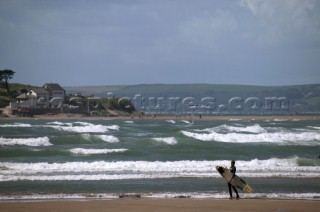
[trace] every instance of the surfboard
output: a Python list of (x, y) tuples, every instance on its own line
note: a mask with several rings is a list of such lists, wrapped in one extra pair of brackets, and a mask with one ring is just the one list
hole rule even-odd
[(226, 181), (231, 183), (233, 185), (247, 193), (252, 193), (254, 192), (252, 188), (241, 178), (239, 176), (235, 175), (233, 179), (231, 179), (233, 175), (232, 174), (229, 170), (228, 168), (220, 166), (216, 166), (216, 169), (220, 174)]

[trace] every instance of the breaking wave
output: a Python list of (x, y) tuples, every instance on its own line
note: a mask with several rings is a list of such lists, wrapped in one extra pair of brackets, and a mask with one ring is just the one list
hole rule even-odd
[(280, 127), (262, 127), (257, 124), (251, 126), (234, 126), (222, 125), (217, 127), (191, 131), (181, 131), (181, 133), (188, 137), (203, 141), (214, 141), (232, 143), (260, 143), (258, 142), (272, 143), (286, 145), (303, 145), (316, 146), (320, 145), (320, 135), (319, 131), (313, 130), (304, 130), (298, 129), (286, 130)]
[(160, 142), (162, 142), (170, 145), (174, 145), (178, 143), (178, 141), (173, 137), (166, 137), (162, 138), (153, 138), (153, 140)]
[[(37, 194), (32, 194), (5, 195), (0, 195), (1, 200), (6, 200), (4, 201), (13, 200), (47, 200), (66, 199), (64, 200), (73, 199), (83, 200), (112, 199), (119, 199), (119, 193), (59, 193)], [(157, 193), (127, 193), (128, 197), (138, 195), (142, 198), (155, 199), (171, 199), (180, 198), (203, 199), (229, 199), (229, 194), (225, 192), (163, 192), (159, 192)], [(249, 193), (245, 193), (241, 194), (241, 199), (260, 199), (293, 200), (320, 200), (320, 193), (255, 193), (247, 194)]]
[(91, 123), (85, 122), (81, 122), (77, 121), (79, 122), (69, 123), (54, 122), (48, 123), (52, 125), (47, 125), (47, 127), (51, 127), (58, 130), (63, 131), (71, 132), (88, 133), (101, 133), (106, 132), (110, 130), (119, 130), (120, 126), (116, 125), (107, 126), (99, 124), (96, 125)]
[(50, 146), (52, 145), (50, 142), (48, 137), (29, 138), (5, 138), (1, 137), (0, 140), (0, 145), (3, 146), (9, 146), (18, 145), (31, 146), (35, 147), (36, 146)]
[(6, 124), (0, 125), (0, 127), (4, 127), (2, 128), (9, 127), (13, 127), (11, 128), (18, 127), (32, 127), (32, 125), (31, 124), (19, 123), (16, 123), (12, 124)]
[(75, 149), (70, 149), (69, 151), (74, 154), (77, 155), (90, 155), (101, 154), (118, 153), (124, 152), (128, 150), (129, 149), (91, 149), (77, 148), (73, 148)]
[[(131, 179), (146, 179), (186, 177), (213, 178), (221, 177), (215, 169), (215, 165), (228, 166), (230, 162), (226, 160), (214, 161), (192, 161), (187, 160), (183, 161), (169, 161), (165, 162), (157, 161), (128, 161), (108, 162), (104, 161), (86, 162), (47, 163), (49, 162), (37, 163), (22, 163), (0, 162), (0, 181), (35, 180), (45, 181), (50, 180), (58, 181), (79, 180), (108, 180)], [(316, 178), (320, 177), (320, 165), (316, 163), (300, 165), (298, 164), (304, 159), (297, 157), (283, 159), (273, 158), (266, 160), (237, 161), (238, 175), (242, 177), (276, 177), (299, 178)], [(81, 153), (87, 150), (79, 150), (72, 150)], [(114, 150), (117, 151), (127, 151), (125, 150)]]
[(106, 142), (111, 143), (115, 143), (119, 142), (119, 139), (116, 137), (112, 135), (97, 135), (95, 136)]
[(197, 133), (185, 131), (181, 131), (185, 136), (194, 138), (198, 140), (207, 141), (215, 141), (233, 143), (257, 143), (261, 142), (272, 143), (287, 145), (299, 145), (320, 146), (320, 134), (311, 132), (297, 133), (287, 133), (283, 132), (277, 133), (272, 133), (250, 134), (244, 134), (234, 133), (222, 134), (213, 132), (211, 133)]
[(166, 122), (173, 124), (177, 123), (173, 120), (166, 120)]
[(243, 127), (239, 126), (234, 126), (222, 125), (215, 128), (209, 129), (206, 130), (208, 131), (212, 131), (229, 132), (243, 132), (254, 133), (258, 134), (259, 133), (264, 133), (268, 131), (262, 127), (258, 124), (256, 124), (252, 126), (247, 126)]
[(313, 129), (320, 130), (320, 127), (316, 126), (308, 126), (308, 127)]

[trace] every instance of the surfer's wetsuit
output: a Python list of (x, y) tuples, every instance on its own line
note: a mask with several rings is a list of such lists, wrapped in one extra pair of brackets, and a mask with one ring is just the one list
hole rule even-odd
[[(231, 186), (235, 192), (237, 196), (238, 199), (239, 197), (239, 195), (237, 190), (235, 186), (234, 186), (230, 183), (228, 181), (228, 186), (229, 190), (230, 198), (232, 198), (232, 193)], [(233, 177), (231, 179), (233, 178), (236, 172), (236, 168), (233, 163), (232, 165), (231, 163), (231, 168), (230, 166), (229, 170), (233, 175)]]

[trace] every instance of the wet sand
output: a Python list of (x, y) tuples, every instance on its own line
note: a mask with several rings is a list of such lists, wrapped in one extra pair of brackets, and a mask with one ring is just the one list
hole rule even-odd
[(72, 212), (83, 212), (88, 211), (92, 212), (109, 211), (128, 211), (133, 212), (144, 211), (148, 212), (152, 211), (163, 212), (168, 212), (172, 211), (179, 212), (205, 212), (209, 211), (226, 212), (234, 211), (241, 212), (252, 212), (256, 211), (263, 212), (295, 212), (318, 211), (320, 207), (320, 201), (292, 200), (212, 200), (208, 199), (204, 200), (188, 199), (143, 200), (139, 199), (140, 200), (108, 200), (86, 201), (57, 201), (25, 202), (0, 202), (0, 211), (7, 212), (24, 212), (28, 211), (37, 212), (65, 211)]

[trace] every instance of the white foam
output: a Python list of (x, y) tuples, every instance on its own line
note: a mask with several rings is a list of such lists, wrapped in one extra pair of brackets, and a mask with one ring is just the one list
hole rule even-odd
[[(242, 193), (241, 195), (241, 199), (271, 199), (296, 200), (319, 200), (320, 198), (320, 193)], [(225, 192), (187, 192), (165, 192), (163, 193), (152, 193), (148, 195), (144, 196), (144, 197), (161, 199), (165, 198), (173, 199), (171, 198), (183, 197), (195, 199), (229, 199), (229, 193)]]
[(274, 119), (273, 121), (277, 122), (281, 122), (288, 121), (288, 119)]
[[(41, 200), (74, 199), (85, 200), (108, 199), (119, 199), (119, 193), (63, 193), (56, 193), (40, 194), (34, 193), (32, 194), (4, 195), (0, 195), (0, 199), (3, 201), (28, 200)], [(226, 192), (164, 192), (160, 192), (158, 193), (139, 193), (142, 198), (155, 199), (172, 199), (182, 197), (194, 199), (228, 199), (230, 195)], [(241, 199), (270, 199), (297, 200), (319, 200), (320, 196), (320, 193), (250, 193), (252, 194), (243, 193), (241, 195)], [(125, 193), (128, 195), (134, 195), (137, 193)]]
[(173, 120), (166, 120), (166, 122), (174, 124), (177, 123)]
[(248, 126), (233, 126), (223, 125), (210, 129), (212, 130), (208, 129), (208, 131), (220, 132), (218, 131), (235, 132), (246, 132), (259, 134), (257, 133), (264, 133), (268, 131), (262, 127), (258, 124), (254, 124), (256, 125)]
[(98, 138), (106, 142), (111, 143), (115, 143), (119, 142), (119, 139), (116, 137), (112, 135), (96, 135)]
[(191, 121), (183, 120), (180, 121), (187, 124), (191, 124)]
[(171, 174), (186, 175), (195, 174), (195, 175), (207, 173), (208, 175), (212, 175), (212, 168), (213, 162), (209, 161), (178, 161), (164, 162), (156, 161), (152, 162), (148, 161), (120, 161), (114, 162), (97, 161), (93, 162), (77, 162), (55, 163), (49, 163), (45, 162), (41, 163), (18, 163), (0, 162), (0, 167), (5, 167), (0, 174), (8, 174), (13, 175), (24, 174), (28, 175), (42, 173), (40, 174), (65, 173), (83, 173), (81, 172), (90, 173), (102, 172), (105, 174), (113, 174), (114, 172), (126, 175), (126, 174), (161, 175), (167, 175)]
[(52, 122), (46, 123), (49, 125), (65, 125), (65, 123), (57, 121)]
[(69, 151), (74, 154), (77, 155), (90, 155), (101, 154), (118, 153), (127, 151), (129, 149), (91, 149), (77, 148), (73, 148), (75, 149), (70, 149)]
[(164, 137), (162, 138), (153, 138), (153, 140), (157, 140), (156, 141), (165, 143), (170, 145), (174, 145), (178, 143), (178, 141), (173, 137)]
[[(43, 163), (22, 163), (0, 162), (1, 171), (0, 174), (0, 181), (35, 180), (53, 180), (57, 181), (66, 180), (108, 180), (131, 179), (153, 179), (185, 177), (212, 178), (216, 178), (220, 177), (219, 173), (215, 170), (215, 166), (229, 166), (230, 162), (226, 160), (218, 161), (192, 161), (186, 160), (184, 161), (169, 161), (165, 162), (159, 161), (125, 161), (109, 162), (103, 161), (87, 162)], [(320, 166), (315, 165), (311, 166), (298, 166), (298, 156), (293, 158), (283, 159), (272, 158), (267, 160), (260, 160), (256, 159), (249, 161), (237, 161), (237, 174), (242, 177), (275, 177), (298, 178), (320, 178)]]
[(105, 127), (107, 126), (97, 125), (93, 126), (54, 126), (52, 127), (61, 131), (76, 132), (83, 133), (87, 132), (91, 132), (100, 133), (106, 132), (109, 130)]
[(73, 123), (76, 124), (84, 126), (92, 125), (92, 124), (88, 122), (77, 121)]
[(315, 130), (320, 130), (320, 127), (316, 126), (308, 126), (308, 128), (317, 129)]
[(112, 126), (107, 126), (107, 129), (114, 130), (118, 130), (121, 128), (117, 125), (110, 125)]
[(5, 138), (1, 137), (0, 140), (0, 145), (4, 146), (9, 145), (9, 146), (16, 145), (34, 146), (48, 146), (53, 145), (49, 142), (49, 138), (47, 137), (29, 138)]
[(22, 127), (32, 127), (32, 125), (31, 124), (19, 123), (15, 123), (13, 124), (6, 124), (0, 125), (0, 127), (4, 127), (2, 128), (9, 127), (15, 128)]
[[(110, 130), (119, 130), (119, 126), (118, 125), (104, 126), (106, 125), (97, 124), (97, 125), (86, 122), (75, 122), (73, 123), (65, 123), (62, 125), (58, 125), (60, 124), (56, 123), (53, 125), (51, 125), (51, 127), (62, 131), (72, 132), (87, 133), (91, 132), (92, 133), (101, 133), (106, 132)], [(49, 124), (48, 126), (50, 126)]]
[(106, 126), (100, 124), (96, 125), (88, 122), (82, 122), (78, 121), (73, 123), (79, 125), (83, 126), (87, 126), (91, 127), (98, 126), (103, 126), (107, 128), (105, 129), (115, 130), (119, 130), (120, 127), (118, 125), (114, 125)]
[(134, 121), (124, 121), (124, 123), (130, 124), (134, 124)]
[(260, 142), (273, 143), (285, 145), (299, 145), (320, 146), (320, 133), (316, 132), (288, 132), (282, 131), (270, 133), (251, 134), (235, 133), (228, 133), (226, 134), (214, 132), (208, 133), (200, 133), (185, 131), (181, 131), (185, 136), (194, 138), (198, 140), (207, 141), (214, 141), (232, 143), (258, 143)]

